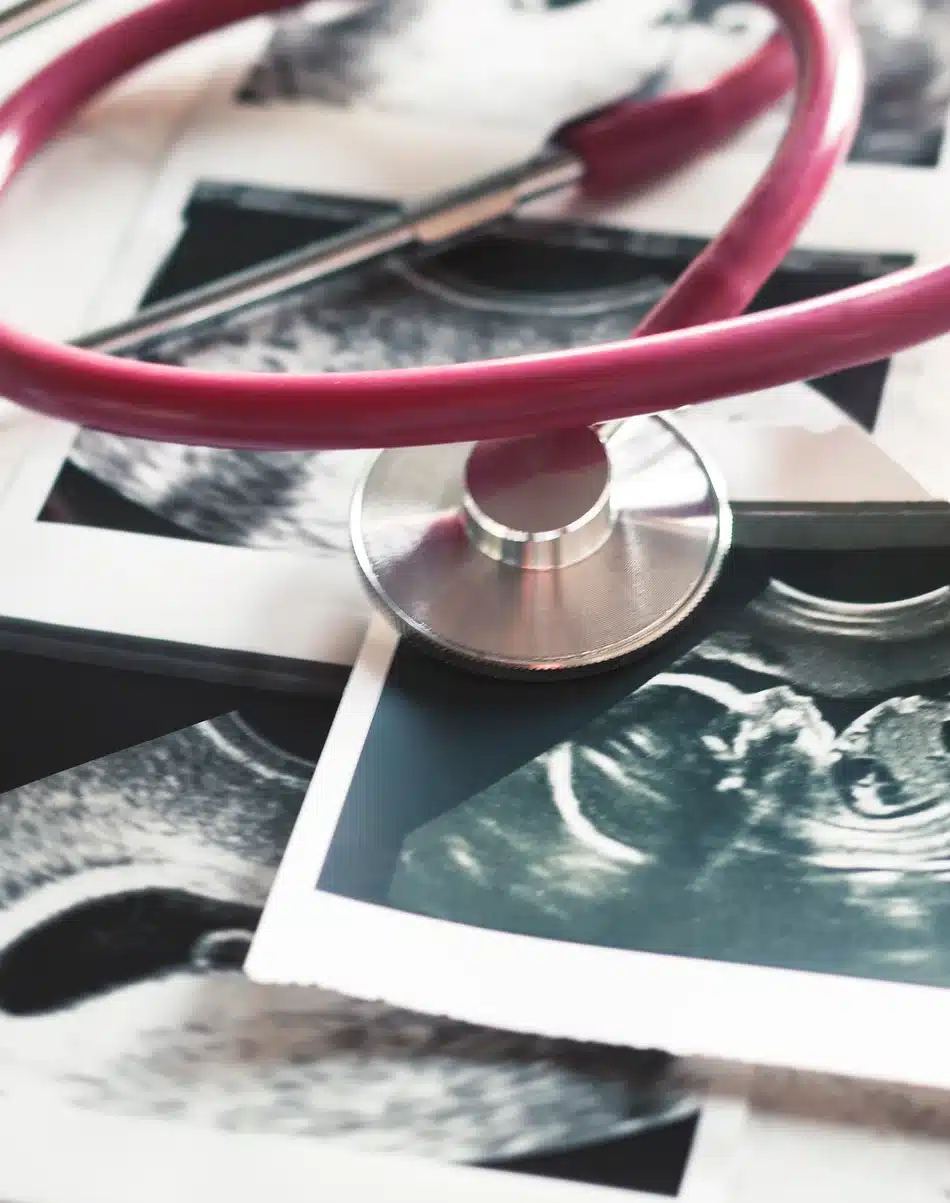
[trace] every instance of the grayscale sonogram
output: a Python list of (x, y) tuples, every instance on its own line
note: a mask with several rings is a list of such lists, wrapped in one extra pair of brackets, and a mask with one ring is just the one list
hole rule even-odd
[[(526, 354), (625, 338), (706, 244), (701, 240), (578, 223), (518, 220), (420, 260), (390, 262), (332, 280), (257, 312), (142, 349), (141, 357), (213, 371), (308, 372), (400, 367)], [(348, 514), (351, 495), (372, 451), (262, 453), (155, 443), (86, 430), (78, 435), (41, 515), (42, 519), (257, 548), (301, 548), (340, 559), (349, 557)], [(308, 242), (331, 236), (386, 209), (362, 198), (310, 195), (210, 184), (198, 186), (187, 209), (184, 232), (144, 300), (158, 300)], [(801, 250), (791, 253), (756, 297), (751, 310), (783, 305), (871, 279), (912, 263), (909, 255), (822, 253)], [(890, 367), (885, 360), (816, 380), (813, 387), (867, 427), (872, 427)]]
[[(19, 740), (31, 779), (10, 785), (11, 765), (5, 762), (0, 803), (0, 1097), (27, 1097), (103, 1115), (150, 1119), (231, 1133), (327, 1138), (354, 1149), (401, 1153), (585, 1182), (628, 1185), (675, 1198), (692, 1146), (699, 1106), (667, 1057), (501, 1033), (357, 1001), (319, 990), (255, 985), (242, 972), (243, 959), (306, 789), (332, 712), (332, 701), (252, 692), (72, 665), (48, 664), (43, 673), (63, 690), (45, 711), (35, 706), (8, 720), (7, 738)], [(66, 751), (48, 738), (50, 719), (67, 718)], [(137, 728), (156, 735), (126, 747), (123, 732)], [(43, 760), (56, 771), (32, 779)], [(239, 708), (213, 712), (232, 696)], [(96, 758), (76, 762), (86, 746)], [(68, 699), (84, 698), (83, 715)], [(212, 715), (194, 723), (203, 706)]]
[[(248, 103), (310, 99), (339, 104), (366, 102), (388, 109), (479, 120), (547, 120), (552, 128), (561, 120), (624, 94), (647, 98), (671, 89), (693, 87), (752, 51), (774, 25), (769, 13), (746, 0), (658, 0), (630, 5), (621, 0), (574, 0), (568, 3), (525, 0), (484, 0), (476, 6), (461, 0), (376, 0), (349, 8), (328, 21), (319, 5), (281, 20), (267, 52), (241, 88), (240, 99)], [(928, 168), (936, 165), (941, 151), (950, 95), (950, 7), (945, 0), (855, 0), (855, 13), (865, 57), (867, 82), (864, 114), (850, 161)]]

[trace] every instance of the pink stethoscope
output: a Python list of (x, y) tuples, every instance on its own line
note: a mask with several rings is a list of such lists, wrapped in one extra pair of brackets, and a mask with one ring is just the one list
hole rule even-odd
[[(783, 26), (756, 54), (705, 89), (638, 104), (625, 99), (564, 125), (532, 161), (408, 212), (140, 312), (130, 322), (64, 346), (0, 325), (0, 394), (46, 415), (128, 436), (192, 444), (275, 450), (381, 448), (352, 499), (351, 530), (356, 560), (373, 599), (404, 634), (452, 661), (493, 673), (581, 672), (609, 666), (651, 646), (692, 614), (713, 586), (731, 544), (732, 517), (721, 480), (668, 410), (828, 374), (888, 356), (950, 330), (950, 264), (900, 271), (842, 293), (739, 317), (792, 245), (854, 139), (863, 103), (862, 55), (847, 0), (764, 0)], [(144, 341), (267, 300), (368, 259), (460, 236), (544, 193), (572, 185), (594, 202), (650, 184), (717, 146), (783, 98), (798, 79), (790, 125), (766, 173), (727, 225), (637, 328), (632, 340), (549, 354), (402, 370), (296, 376), (198, 372), (119, 356)], [(27, 160), (102, 88), (153, 57), (218, 28), (285, 7), (284, 0), (160, 0), (95, 33), (50, 64), (0, 106), (0, 184), (6, 184)]]

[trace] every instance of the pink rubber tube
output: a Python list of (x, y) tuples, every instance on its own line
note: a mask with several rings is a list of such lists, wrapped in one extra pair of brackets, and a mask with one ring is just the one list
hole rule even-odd
[[(851, 144), (862, 104), (861, 54), (846, 4), (833, 0), (768, 0), (790, 39), (800, 69), (796, 105), (788, 130), (765, 176), (720, 236), (700, 255), (630, 341), (550, 354), (398, 371), (300, 376), (206, 373), (112, 358), (52, 343), (0, 326), (0, 394), (49, 415), (121, 434), (187, 443), (264, 449), (382, 447), (514, 436), (673, 408), (821, 375), (884, 357), (950, 329), (950, 266), (901, 272), (839, 294), (747, 317), (735, 317), (786, 253)], [(277, 6), (258, 0), (162, 0), (81, 43), (15, 94), (0, 110), (0, 183), (13, 172), (98, 90), (145, 60), (197, 35)]]

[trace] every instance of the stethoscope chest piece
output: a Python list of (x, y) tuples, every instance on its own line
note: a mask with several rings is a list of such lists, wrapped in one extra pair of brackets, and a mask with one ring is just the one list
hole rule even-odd
[(383, 451), (373, 460), (353, 500), (350, 531), (357, 561), (374, 601), (405, 635), (442, 657), (490, 674), (530, 676), (553, 671), (577, 673), (605, 669), (642, 651), (672, 631), (693, 612), (714, 584), (731, 542), (732, 518), (722, 485), (696, 449), (667, 418), (653, 416), (621, 422), (606, 436), (589, 427), (505, 441), (440, 445)]

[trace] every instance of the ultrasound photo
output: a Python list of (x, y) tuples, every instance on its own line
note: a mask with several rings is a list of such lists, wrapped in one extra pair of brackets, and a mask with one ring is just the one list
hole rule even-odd
[[(450, 668), (400, 642), (378, 699), (325, 859), (312, 861), (316, 892), (477, 929), (559, 943), (939, 988), (950, 987), (946, 888), (950, 848), (950, 547), (849, 552), (735, 552), (698, 624), (632, 665), (579, 681), (502, 682)], [(400, 985), (367, 974), (367, 988), (393, 998)], [(505, 1014), (505, 982), (492, 985), (500, 1014)]]
[[(625, 337), (705, 245), (702, 240), (573, 223), (521, 219), (421, 259), (396, 260), (336, 278), (257, 312), (141, 349), (139, 357), (211, 370), (288, 371), (356, 370), (501, 357), (591, 344)], [(259, 453), (151, 443), (85, 430), (77, 438), (40, 517), (44, 520), (259, 548), (301, 548), (332, 557), (349, 558), (347, 518), (352, 491), (373, 452)], [(188, 207), (184, 232), (144, 300), (152, 302), (345, 229), (387, 209), (361, 198), (306, 195), (211, 183), (197, 186)], [(795, 251), (762, 289), (750, 309), (764, 309), (828, 293), (910, 265), (910, 256)], [(847, 370), (813, 383), (817, 391), (867, 427), (872, 427), (888, 376), (887, 361)]]
[(524, 0), (481, 0), (477, 5), (461, 0), (370, 0), (333, 11), (318, 3), (280, 19), (272, 43), (239, 90), (238, 99), (250, 103), (311, 99), (333, 104), (368, 103), (383, 110), (461, 120), (546, 126), (623, 93), (653, 94), (661, 87), (683, 16), (681, 0), (595, 0), (547, 5)]
[(401, 847), (388, 901), (412, 912), (531, 935), (642, 951), (950, 987), (949, 915), (945, 900), (950, 820), (950, 594), (857, 613), (775, 583), (736, 620), (597, 719), (502, 780), (409, 833)]
[(394, 1152), (575, 1182), (615, 1185), (675, 1199), (689, 1162), (701, 1109), (694, 1091), (667, 1056), (515, 1036), (350, 1000), (320, 990), (257, 985), (242, 973), (242, 962), (334, 711), (335, 700), (208, 685), (7, 655), (1, 658), (6, 681), (20, 681), (30, 705), (7, 717), (0, 797), (0, 1098), (60, 1105), (106, 1116), (159, 1120), (203, 1130), (325, 1138), (357, 1150)]
[[(247, 103), (310, 99), (339, 104), (369, 103), (379, 108), (467, 120), (549, 125), (626, 93), (646, 99), (667, 91), (703, 84), (754, 50), (774, 28), (770, 13), (744, 0), (505, 0), (372, 0), (328, 12), (320, 3), (281, 19), (264, 59), (252, 70), (238, 96)], [(868, 81), (864, 115), (850, 160), (929, 169), (940, 157), (950, 92), (950, 5), (944, 0), (853, 0), (864, 51)]]

